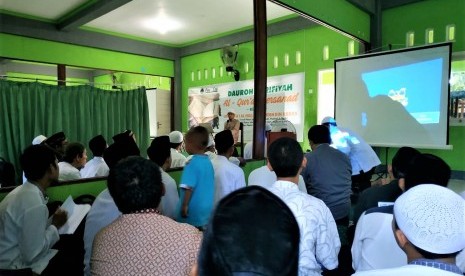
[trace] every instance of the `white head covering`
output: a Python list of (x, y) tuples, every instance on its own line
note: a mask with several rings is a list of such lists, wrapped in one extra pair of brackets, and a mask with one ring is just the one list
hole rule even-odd
[(321, 124), (329, 123), (333, 123), (335, 124), (336, 122), (333, 117), (327, 116), (328, 117), (324, 117), (321, 122)]
[(272, 127), (270, 123), (266, 123), (265, 127), (265, 131), (271, 131), (272, 129)]
[(236, 114), (235, 110), (234, 109), (230, 109), (228, 112), (229, 115), (229, 113)]
[(465, 201), (458, 194), (447, 188), (438, 185), (430, 184), (421, 184), (410, 189), (399, 197), (396, 201), (394, 207), (394, 214), (396, 222), (399, 228), (405, 235), (412, 244), (426, 251), (437, 254), (449, 254), (457, 252), (465, 248)]
[(173, 144), (180, 143), (183, 141), (183, 134), (179, 131), (171, 131), (173, 132), (169, 133), (169, 137), (170, 143), (175, 143)]
[(32, 145), (38, 145), (42, 143), (43, 141), (47, 139), (48, 138), (43, 135), (39, 135), (32, 140)]

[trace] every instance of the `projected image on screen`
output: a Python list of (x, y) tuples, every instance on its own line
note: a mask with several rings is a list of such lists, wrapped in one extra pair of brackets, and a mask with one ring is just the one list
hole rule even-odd
[(381, 95), (389, 96), (392, 100), (399, 102), (420, 124), (432, 124), (439, 123), (440, 111), (440, 95), (438, 92), (441, 88), (441, 79), (443, 64), (443, 60), (441, 58), (430, 61), (420, 62), (409, 65), (401, 66), (373, 72), (362, 74), (362, 78), (367, 86), (368, 92), (370, 97)]
[(447, 113), (448, 107), (450, 64), (450, 44), (440, 44), (431, 46), (367, 55), (354, 58), (341, 59), (335, 61), (336, 88), (335, 93), (335, 117), (338, 123), (342, 127), (348, 128), (360, 135), (371, 145), (392, 147), (411, 146), (422, 148), (443, 148), (447, 146), (448, 128), (448, 118)]

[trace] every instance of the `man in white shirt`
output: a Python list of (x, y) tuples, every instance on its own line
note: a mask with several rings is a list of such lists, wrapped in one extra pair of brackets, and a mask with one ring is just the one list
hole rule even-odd
[(238, 189), (246, 186), (244, 173), (243, 170), (236, 165), (230, 162), (229, 159), (232, 155), (234, 151), (234, 139), (231, 130), (224, 130), (215, 135), (215, 144), (218, 154), (212, 161), (215, 177), (215, 191), (214, 202), (215, 204), (225, 196)]
[[(85, 252), (84, 259), (84, 275), (90, 275), (90, 259), (92, 255), (92, 247), (95, 236), (100, 230), (108, 225), (118, 218), (121, 214), (116, 205), (107, 188), (100, 193), (94, 201), (90, 210), (86, 217), (86, 221), (84, 231), (84, 248)], [(114, 143), (106, 149), (105, 154), (106, 163), (112, 168), (121, 160), (129, 156), (141, 154), (135, 142), (133, 131), (125, 131), (125, 132), (118, 134), (113, 137)]]
[(160, 207), (162, 214), (175, 220), (177, 216), (176, 211), (176, 207), (179, 200), (179, 196), (176, 181), (165, 171), (170, 168), (171, 162), (169, 136), (160, 136), (155, 138), (147, 150), (147, 154), (150, 160), (157, 164), (160, 168), (161, 173), (162, 181), (164, 185), (164, 191), (163, 195), (161, 199)]
[(169, 135), (170, 144), (171, 150), (171, 159), (172, 159), (170, 168), (171, 167), (172, 168), (184, 167), (184, 166), (186, 162), (186, 157), (182, 154), (180, 152), (182, 146), (183, 140), (183, 134), (179, 131), (172, 131)]
[(299, 275), (321, 275), (322, 271), (335, 269), (338, 265), (338, 255), (341, 245), (335, 221), (328, 207), (321, 200), (300, 191), (297, 185), (301, 169), (307, 165), (301, 148), (297, 141), (286, 137), (275, 140), (270, 146), (268, 152), (268, 167), (275, 172), (278, 180), (268, 189), (279, 197), (286, 203), (293, 213), (299, 225), (300, 232)]
[[(407, 264), (407, 256), (399, 247), (392, 232), (393, 206), (388, 206), (372, 208), (363, 213), (356, 225), (354, 241), (351, 249), (352, 255), (352, 265), (355, 271), (362, 271), (398, 267), (402, 266)], [(447, 186), (451, 172), (450, 168), (442, 159), (430, 154), (419, 154), (412, 159), (403, 173), (403, 177), (399, 179), (399, 186), (406, 191), (413, 187), (425, 183)], [(386, 257), (386, 252), (389, 252), (389, 257)]]
[(49, 213), (46, 205), (47, 201), (45, 191), (52, 183), (57, 181), (59, 170), (54, 152), (45, 146), (41, 145), (34, 145), (27, 148), (20, 157), (20, 163), (25, 172), (27, 181), (10, 192), (0, 203), (0, 269), (11, 270), (30, 269), (37, 274), (41, 274), (58, 251), (50, 249), (59, 239), (58, 228), (64, 225), (67, 220), (67, 213), (59, 209), (53, 216), (49, 225), (48, 220)]
[(65, 153), (63, 157), (63, 161), (58, 163), (59, 169), (59, 176), (58, 181), (66, 181), (79, 179), (81, 178), (80, 169), (84, 167), (87, 161), (86, 148), (80, 143), (74, 142), (76, 143), (69, 143), (65, 149)]
[[(356, 275), (436, 275), (463, 275), (463, 271), (456, 265), (456, 256), (465, 246), (465, 202), (459, 195), (445, 187), (433, 184), (421, 184), (408, 190), (397, 199), (394, 205), (393, 217), (391, 230), (399, 247), (406, 253), (408, 264), (394, 268), (363, 271), (353, 274)], [(392, 252), (390, 252), (384, 257), (389, 258)], [(385, 248), (377, 248), (382, 251), (387, 252)]]
[(99, 177), (103, 177), (108, 176), (109, 172), (109, 168), (104, 159), (103, 160), (103, 155), (105, 150), (108, 146), (106, 140), (101, 134), (92, 138), (89, 142), (89, 147), (92, 152), (94, 157), (89, 161), (88, 161), (84, 167), (80, 172), (82, 178)]
[[(270, 170), (268, 166), (264, 164), (264, 166), (258, 168), (254, 170), (249, 174), (248, 181), (248, 186), (253, 185), (261, 186), (267, 189), (268, 189), (272, 186), (271, 185), (277, 181), (277, 177), (275, 172)], [(299, 173), (298, 185), (298, 189), (303, 192), (307, 193), (305, 182), (302, 176)]]
[(92, 255), (92, 249), (93, 241), (97, 233), (103, 228), (111, 223), (118, 218), (121, 214), (109, 192), (108, 187), (97, 196), (97, 197), (93, 203), (91, 209), (87, 215), (85, 224), (84, 233), (84, 248), (85, 252), (84, 259), (84, 275), (89, 276), (90, 274), (90, 259)]

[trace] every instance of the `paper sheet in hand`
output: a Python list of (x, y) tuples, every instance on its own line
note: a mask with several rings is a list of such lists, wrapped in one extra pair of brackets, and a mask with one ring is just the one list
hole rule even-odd
[(66, 223), (58, 230), (59, 234), (73, 234), (76, 230), (80, 223), (88, 212), (90, 211), (91, 206), (88, 204), (81, 204), (79, 205), (75, 204), (71, 196), (69, 196), (65, 201), (60, 208), (64, 210), (68, 213), (68, 219)]

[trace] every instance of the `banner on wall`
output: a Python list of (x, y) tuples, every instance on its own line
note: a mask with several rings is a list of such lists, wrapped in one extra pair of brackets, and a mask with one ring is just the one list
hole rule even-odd
[[(211, 124), (215, 133), (223, 130), (227, 117), (227, 113), (232, 110), (234, 111), (238, 120), (244, 124), (244, 140), (247, 142), (252, 140), (254, 118), (253, 120), (254, 100), (254, 80), (248, 80), (208, 86), (188, 88), (189, 103), (188, 108), (189, 127), (207, 123)], [(267, 90), (266, 119), (267, 123), (271, 123), (275, 120), (284, 118), (292, 123), (296, 129), (297, 141), (303, 141), (304, 97), (304, 81), (305, 77), (304, 73), (297, 73), (270, 77), (267, 78)]]

